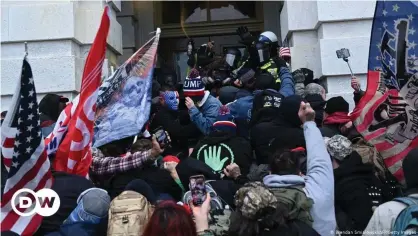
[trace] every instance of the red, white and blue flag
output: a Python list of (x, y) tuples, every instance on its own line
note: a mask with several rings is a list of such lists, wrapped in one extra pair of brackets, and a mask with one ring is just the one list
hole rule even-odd
[(418, 1), (377, 1), (371, 36), (369, 55), (367, 89), (365, 94), (352, 114), (355, 125), (357, 129), (369, 143), (373, 144), (382, 156), (387, 169), (401, 182), (405, 181), (402, 169), (402, 161), (411, 149), (418, 147), (418, 116), (417, 112), (418, 104), (418, 31)]
[[(31, 68), (28, 62), (24, 58), (20, 82), (17, 87), (17, 90), (13, 98), (12, 107), (10, 108), (2, 125), (3, 150), (13, 150), (12, 157), (6, 160), (10, 163), (10, 167), (1, 202), (1, 231), (9, 230), (17, 233), (20, 235), (33, 235), (39, 227), (43, 217), (37, 214), (30, 216), (20, 216), (13, 211), (11, 204), (16, 204), (11, 201), (15, 192), (23, 188), (27, 188), (36, 192), (41, 189), (52, 187), (53, 179), (50, 169), (50, 163), (44, 147), (44, 141), (42, 136), (35, 87)], [(27, 212), (31, 210), (33, 206), (26, 209), (18, 209), (22, 212)], [(36, 204), (34, 200), (32, 205)]]
[(55, 155), (53, 166), (55, 170), (84, 176), (88, 176), (89, 168), (92, 160), (91, 147), (93, 135), (93, 130), (96, 108), (95, 104), (97, 99), (98, 90), (101, 80), (101, 74), (107, 45), (106, 41), (110, 25), (109, 12), (107, 5), (104, 10), (99, 28), (94, 41), (87, 57), (82, 79), (81, 90), (79, 96), (74, 99), (62, 112), (52, 133), (45, 140), (47, 147), (48, 155)]

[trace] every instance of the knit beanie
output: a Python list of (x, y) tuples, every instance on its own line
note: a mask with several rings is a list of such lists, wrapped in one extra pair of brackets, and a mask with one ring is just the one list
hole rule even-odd
[(326, 102), (325, 111), (327, 114), (331, 114), (337, 112), (343, 112), (348, 113), (349, 111), (349, 105), (347, 101), (342, 97), (340, 96), (336, 96), (338, 97), (333, 97), (331, 98)]
[(221, 131), (236, 132), (236, 124), (232, 121), (234, 121), (234, 118), (230, 112), (229, 108), (228, 107), (224, 105), (225, 106), (221, 106), (218, 115), (217, 120), (213, 125), (213, 130), (217, 131)]
[(179, 163), (180, 161), (176, 156), (170, 155), (168, 155), (163, 158), (163, 162), (174, 162)]
[(205, 85), (202, 81), (198, 71), (197, 69), (193, 68), (190, 72), (189, 76), (188, 76), (184, 82), (183, 87), (184, 96), (192, 98), (195, 101), (201, 101), (205, 94)]
[(327, 150), (331, 157), (340, 161), (342, 161), (352, 153), (352, 144), (350, 140), (349, 140), (345, 137), (341, 135), (334, 135), (334, 136), (327, 140), (326, 141), (326, 146)]

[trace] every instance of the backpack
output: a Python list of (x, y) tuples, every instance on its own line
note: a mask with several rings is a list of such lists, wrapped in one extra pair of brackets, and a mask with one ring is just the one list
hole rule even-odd
[(311, 208), (314, 203), (312, 199), (308, 198), (303, 190), (303, 186), (291, 186), (293, 187), (279, 188), (268, 188), (274, 195), (277, 199), (279, 203), (284, 205), (288, 208), (289, 212), (289, 220), (298, 220), (303, 222), (312, 227), (313, 219), (310, 213)]
[(418, 198), (412, 197), (402, 197), (400, 198), (396, 198), (393, 200), (404, 204), (407, 206), (407, 207), (401, 211), (399, 215), (397, 217), (392, 229), (392, 235), (417, 235), (418, 225)]
[(361, 157), (364, 164), (369, 163), (373, 165), (376, 176), (380, 179), (385, 179), (386, 175), (384, 174), (388, 171), (385, 165), (382, 157), (379, 153), (374, 146), (366, 142), (363, 137), (359, 137), (352, 140), (352, 149), (358, 153)]
[(147, 223), (153, 212), (154, 208), (148, 201), (144, 196), (134, 191), (124, 191), (111, 202), (109, 210), (109, 214), (107, 236), (141, 236), (144, 230)]

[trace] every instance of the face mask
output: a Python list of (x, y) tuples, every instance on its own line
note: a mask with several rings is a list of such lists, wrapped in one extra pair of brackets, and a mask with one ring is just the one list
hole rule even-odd
[(167, 92), (163, 92), (161, 95), (163, 98), (165, 102), (165, 103), (170, 110), (178, 110), (179, 100), (178, 92), (176, 91), (165, 91)]

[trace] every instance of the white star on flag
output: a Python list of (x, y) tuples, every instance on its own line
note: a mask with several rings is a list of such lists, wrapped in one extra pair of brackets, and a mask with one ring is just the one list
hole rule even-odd
[(28, 116), (28, 120), (32, 120), (34, 116), (33, 114), (29, 114)]
[(26, 148), (26, 153), (30, 153), (32, 149), (33, 148), (30, 147)]
[(33, 138), (30, 136), (29, 137), (28, 136), (26, 140), (29, 144)]
[(13, 157), (18, 157), (19, 153), (19, 151), (18, 153), (17, 151), (13, 153)]
[(386, 29), (388, 25), (387, 24), (386, 22), (383, 22), (383, 27)]
[(31, 125), (30, 124), (27, 128), (27, 131), (31, 131), (34, 127)]
[(33, 78), (29, 78), (29, 84), (33, 84), (34, 81)]
[(380, 60), (380, 57), (378, 56), (376, 56), (376, 60)]
[(34, 104), (32, 101), (31, 103), (29, 103), (28, 107), (32, 109), (32, 108)]
[(33, 96), (34, 92), (34, 90), (30, 90), (29, 93), (29, 97)]
[(414, 19), (413, 14), (409, 14), (411, 15), (408, 15), (408, 19), (411, 21)]
[(386, 16), (388, 12), (385, 10), (384, 9), (382, 13), (385, 17)]
[(408, 30), (408, 33), (412, 35), (415, 35), (413, 34), (417, 31), (413, 28), (412, 28)]
[(21, 144), (20, 143), (17, 139), (14, 144), (15, 147), (17, 147)]
[(17, 168), (19, 166), (19, 162), (14, 162), (13, 160), (12, 165), (13, 167)]
[(394, 5), (393, 6), (393, 11), (398, 12), (398, 11), (400, 7), (396, 4)]
[(413, 60), (415, 60), (417, 57), (416, 58), (415, 54), (413, 54), (409, 57)]
[(381, 44), (379, 42), (376, 46), (380, 49), (381, 48)]
[(409, 43), (408, 46), (410, 49), (414, 49), (416, 45), (417, 44), (413, 41)]
[(20, 112), (24, 110), (21, 105), (19, 108), (19, 110)]
[(20, 117), (18, 119), (18, 123), (19, 125), (22, 121)]

